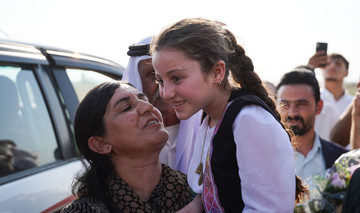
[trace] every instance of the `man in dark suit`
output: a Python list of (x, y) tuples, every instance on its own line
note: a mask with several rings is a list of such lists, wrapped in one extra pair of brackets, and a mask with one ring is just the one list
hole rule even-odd
[(296, 136), (295, 139), (296, 144), (295, 161), (295, 165), (296, 173), (299, 177), (304, 178), (324, 171), (332, 166), (334, 162), (339, 156), (347, 151), (346, 149), (334, 143), (324, 140), (317, 135), (314, 129), (316, 115), (320, 114), (323, 106), (323, 102), (320, 98), (320, 94), (319, 85), (313, 72), (299, 69), (301, 70), (295, 70), (285, 74), (277, 86), (277, 103), (282, 117), (293, 131)]

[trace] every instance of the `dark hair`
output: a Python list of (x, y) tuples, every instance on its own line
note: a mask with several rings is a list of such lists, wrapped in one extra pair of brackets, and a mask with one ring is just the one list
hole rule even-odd
[[(277, 118), (281, 120), (280, 114), (276, 109), (276, 104), (269, 95), (258, 75), (254, 71), (254, 67), (251, 59), (246, 55), (243, 47), (238, 44), (234, 35), (228, 30), (224, 28), (219, 23), (202, 18), (192, 18), (181, 20), (164, 29), (161, 33), (152, 40), (150, 51), (151, 54), (164, 48), (172, 48), (180, 51), (190, 58), (199, 62), (202, 72), (209, 74), (216, 63), (220, 60), (224, 61), (226, 73), (224, 79), (221, 84), (222, 88), (226, 90), (230, 90), (232, 86), (228, 80), (229, 72), (230, 71), (235, 82), (239, 84), (244, 89), (256, 95), (264, 101), (274, 112)], [(297, 195), (296, 200), (301, 199), (301, 194), (304, 189), (301, 185), (300, 179), (297, 183)]]
[(289, 85), (304, 84), (308, 85), (312, 88), (314, 96), (316, 103), (321, 100), (320, 99), (320, 90), (318, 82), (313, 72), (306, 71), (302, 70), (297, 70), (289, 72), (284, 75), (283, 75), (279, 83), (276, 88), (278, 91), (280, 87), (284, 85)]
[(88, 139), (92, 136), (102, 136), (105, 129), (103, 119), (107, 106), (113, 95), (116, 89), (120, 87), (123, 83), (120, 81), (116, 81), (112, 82), (106, 82), (101, 84), (90, 90), (81, 102), (78, 107), (75, 118), (74, 128), (77, 148), (89, 163), (89, 165), (85, 172), (82, 176), (77, 178), (72, 188), (72, 192), (75, 196), (80, 197), (94, 196), (101, 200), (104, 200), (106, 188), (106, 180), (113, 172), (113, 167), (109, 157), (95, 152), (90, 149), (88, 145)]
[(329, 55), (330, 59), (340, 59), (345, 63), (346, 69), (347, 71), (349, 68), (349, 62), (344, 58), (345, 57), (341, 55), (336, 53), (332, 53), (334, 54)]
[(234, 35), (228, 30), (224, 28), (218, 23), (202, 18), (195, 18), (191, 19), (184, 19), (163, 30), (159, 35), (152, 40), (150, 51), (152, 53), (160, 50), (163, 48), (173, 48), (183, 52), (186, 56), (199, 62), (201, 68), (204, 73), (209, 73), (214, 66), (219, 60), (223, 60), (226, 65), (226, 74), (222, 84), (225, 89), (229, 89), (231, 86), (227, 78), (230, 70), (235, 82), (239, 84), (244, 89), (258, 96), (274, 110), (278, 118), (280, 118), (279, 113), (275, 110), (276, 106), (273, 100), (268, 95), (267, 91), (263, 85), (261, 80), (258, 75), (254, 72), (254, 67), (251, 59), (245, 54), (245, 50), (238, 44)]

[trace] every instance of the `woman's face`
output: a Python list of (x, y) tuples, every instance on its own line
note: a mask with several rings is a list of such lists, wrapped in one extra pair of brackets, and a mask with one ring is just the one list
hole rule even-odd
[(112, 152), (121, 156), (134, 156), (161, 150), (165, 144), (168, 138), (168, 134), (164, 127), (162, 117), (158, 109), (157, 109), (151, 105), (145, 95), (129, 85), (122, 84), (115, 92), (107, 106), (103, 119), (105, 128), (105, 132), (103, 138), (106, 142), (112, 146)]
[(198, 61), (190, 59), (180, 51), (173, 49), (166, 48), (159, 51), (156, 51), (153, 56), (153, 65), (155, 70), (156, 78), (159, 83), (159, 88), (161, 97), (168, 102), (171, 103), (176, 113), (178, 118), (182, 120), (187, 119), (200, 110), (206, 108), (213, 100), (212, 94), (214, 89), (214, 84), (211, 75), (205, 75), (202, 71)]

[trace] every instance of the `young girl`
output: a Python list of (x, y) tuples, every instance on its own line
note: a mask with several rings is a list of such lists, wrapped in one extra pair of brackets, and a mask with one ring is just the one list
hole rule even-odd
[[(153, 41), (151, 48), (153, 63), (162, 98), (171, 103), (179, 119), (186, 119), (202, 109), (205, 113), (196, 140), (193, 156), (188, 169), (188, 183), (196, 193), (202, 193), (203, 205), (207, 212), (292, 212), (295, 204), (294, 199), (299, 200), (302, 190), (301, 181), (295, 177), (293, 151), (288, 134), (284, 129), (274, 103), (263, 86), (262, 82), (254, 70), (251, 59), (245, 55), (244, 49), (238, 45), (234, 36), (231, 32), (223, 28), (219, 23), (200, 18), (182, 20), (164, 29)], [(241, 88), (232, 86), (228, 80), (229, 70), (234, 81), (239, 84)]]

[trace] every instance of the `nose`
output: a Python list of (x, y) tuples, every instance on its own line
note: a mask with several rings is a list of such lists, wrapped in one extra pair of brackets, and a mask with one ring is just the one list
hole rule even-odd
[(326, 68), (330, 69), (331, 68), (335, 67), (335, 63), (331, 60), (327, 65)]
[(169, 101), (173, 98), (175, 93), (174, 91), (174, 87), (170, 84), (164, 84), (161, 86), (159, 86), (159, 89), (160, 95), (164, 100)]
[(287, 112), (288, 114), (288, 116), (293, 117), (297, 115), (299, 115), (299, 111), (298, 107), (294, 104), (289, 104)]
[(154, 106), (150, 103), (146, 101), (142, 100), (139, 100), (137, 108), (139, 114), (142, 115), (147, 113), (151, 113), (154, 109)]

